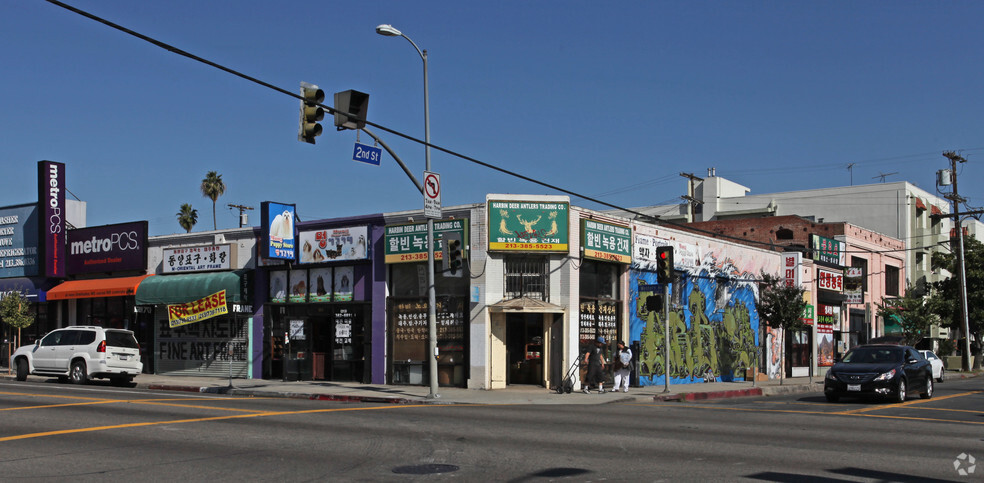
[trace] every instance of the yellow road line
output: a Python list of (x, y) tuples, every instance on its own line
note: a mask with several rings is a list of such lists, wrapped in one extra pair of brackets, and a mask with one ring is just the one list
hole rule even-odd
[(857, 414), (880, 410), (911, 406), (928, 403), (932, 401), (939, 401), (959, 397), (981, 393), (981, 391), (970, 391), (968, 392), (960, 393), (947, 396), (937, 397), (930, 399), (921, 399), (908, 401), (903, 403), (886, 406), (875, 406), (858, 409), (839, 412), (834, 414)]
[[(905, 403), (888, 406), (882, 406), (844, 411), (808, 411), (756, 408), (747, 408), (697, 404), (673, 404), (669, 405), (659, 404), (628, 404), (630, 405), (667, 408), (668, 409), (681, 407), (686, 408), (713, 409), (731, 411), (804, 414), (817, 415), (830, 415), (898, 419), (934, 422), (965, 423), (979, 425), (984, 425), (984, 421), (968, 421), (908, 416), (899, 416), (870, 414), (866, 412), (881, 409), (889, 409), (916, 405), (938, 400), (942, 400), (970, 395), (979, 394), (984, 391), (971, 391), (933, 399), (909, 401)], [(941, 408), (911, 407), (914, 409), (935, 409), (943, 411), (948, 409)], [(980, 411), (959, 410), (976, 413)]]
[(0, 395), (19, 396), (24, 396), (42, 398), (67, 399), (86, 400), (99, 401), (107, 399), (105, 398), (100, 398), (80, 396), (56, 395), (43, 395), (32, 393), (3, 392), (0, 392)]
[(267, 410), (230, 408), (210, 406), (186, 404), (171, 403), (152, 401), (146, 401), (138, 400), (136, 401), (124, 401), (132, 404), (151, 405), (176, 407), (202, 409), (207, 409), (225, 411), (238, 412), (261, 413)]
[(430, 407), (458, 407), (453, 405), (437, 405), (423, 404), (417, 405), (383, 406), (364, 408), (337, 408), (291, 411), (265, 412), (261, 413), (232, 415), (178, 420), (134, 423), (115, 425), (52, 431), (26, 434), (0, 438), (0, 442), (4, 442), (52, 436), (119, 429), (154, 426), (158, 425), (179, 424), (214, 421), (259, 417), (306, 414), (329, 412), (377, 410), (389, 409)]
[(100, 401), (92, 401), (75, 403), (57, 404), (48, 405), (30, 406), (6, 408), (0, 408), (0, 411), (29, 410), (32, 409), (40, 409), (64, 407), (79, 406), (89, 405), (106, 404), (124, 402), (123, 400), (104, 400)]

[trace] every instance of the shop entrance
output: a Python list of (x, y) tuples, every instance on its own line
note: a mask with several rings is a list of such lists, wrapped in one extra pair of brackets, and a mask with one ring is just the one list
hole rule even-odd
[(522, 314), (508, 314), (506, 318), (506, 349), (508, 368), (507, 384), (544, 385), (544, 346), (545, 333), (542, 314), (520, 313)]
[[(368, 377), (365, 354), (370, 353), (365, 321), (368, 307), (360, 304), (339, 304), (311, 309), (303, 307), (294, 309), (295, 314), (285, 314), (275, 318), (271, 332), (267, 333), (270, 345), (271, 367), (268, 377), (273, 378), (283, 377), (289, 380), (320, 380), (366, 382)], [(287, 336), (286, 345), (282, 336)]]

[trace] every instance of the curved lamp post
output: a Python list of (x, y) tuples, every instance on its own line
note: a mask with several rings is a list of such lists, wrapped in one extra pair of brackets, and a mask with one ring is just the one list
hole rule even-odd
[[(428, 344), (429, 380), (430, 392), (427, 397), (432, 399), (440, 397), (438, 393), (438, 385), (436, 311), (436, 298), (434, 274), (435, 269), (434, 256), (434, 240), (433, 219), (428, 218), (427, 224), (428, 256), (428, 297), (429, 301), (428, 318)], [(376, 33), (390, 37), (402, 37), (409, 41), (420, 56), (423, 62), (424, 88), (425, 145), (425, 171), (431, 171), (429, 120), (428, 63), (427, 51), (419, 48), (411, 39), (390, 24), (380, 24), (375, 29)]]

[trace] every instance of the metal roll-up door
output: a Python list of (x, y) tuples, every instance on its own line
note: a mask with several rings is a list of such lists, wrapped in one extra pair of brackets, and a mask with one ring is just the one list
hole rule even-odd
[(199, 322), (175, 328), (169, 327), (165, 306), (157, 306), (157, 332), (155, 352), (157, 374), (169, 375), (230, 377), (230, 370), (233, 378), (245, 378), (248, 374), (249, 317), (228, 315), (216, 317)]

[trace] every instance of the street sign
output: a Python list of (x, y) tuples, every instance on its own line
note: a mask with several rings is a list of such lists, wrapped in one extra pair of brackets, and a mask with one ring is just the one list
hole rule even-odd
[(437, 219), (441, 218), (441, 192), (440, 177), (439, 173), (424, 171), (424, 181), (423, 185), (424, 189), (424, 213), (425, 217), (430, 218)]
[(380, 148), (362, 144), (357, 142), (354, 149), (353, 160), (377, 166), (379, 166), (381, 161), (381, 150)]

